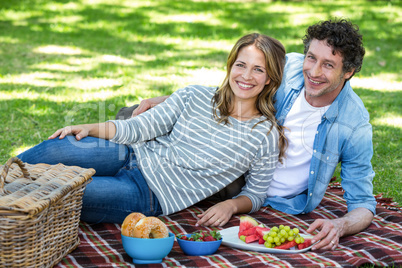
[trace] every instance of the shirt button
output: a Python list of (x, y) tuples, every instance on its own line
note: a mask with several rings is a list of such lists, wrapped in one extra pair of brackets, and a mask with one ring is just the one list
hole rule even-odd
[(318, 132), (320, 131), (316, 131), (316, 134), (320, 133)]
[(314, 171), (311, 171), (311, 174), (314, 174)]
[(312, 193), (310, 193), (310, 196), (312, 196)]
[(329, 157), (327, 157), (327, 160), (329, 160)]
[(314, 150), (314, 153), (316, 153), (316, 150)]
[(300, 213), (303, 214), (305, 214), (305, 212)]

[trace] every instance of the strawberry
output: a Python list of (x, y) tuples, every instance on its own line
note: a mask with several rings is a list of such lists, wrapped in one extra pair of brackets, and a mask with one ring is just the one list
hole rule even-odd
[(216, 241), (216, 240), (213, 236), (209, 235), (210, 236), (205, 236), (203, 240), (204, 241)]
[(197, 241), (201, 242), (206, 241), (216, 241), (221, 239), (222, 238), (221, 234), (217, 231), (209, 231), (211, 232), (205, 231), (198, 231), (190, 235), (189, 237), (188, 237), (184, 235), (180, 235), (176, 236), (180, 239), (181, 239), (189, 241)]

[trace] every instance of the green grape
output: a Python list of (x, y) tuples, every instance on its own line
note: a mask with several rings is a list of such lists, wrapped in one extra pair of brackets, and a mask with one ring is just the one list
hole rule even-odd
[(296, 237), (295, 240), (296, 243), (299, 244), (301, 243), (301, 237)]
[(265, 235), (264, 233), (263, 240), (267, 240), (270, 236), (269, 237), (269, 233), (266, 233)]
[(284, 243), (286, 240), (283, 236), (280, 240), (281, 243)]
[(284, 228), (285, 226), (284, 225), (280, 225), (279, 228), (280, 230)]
[(266, 241), (271, 243), (274, 242), (274, 238), (272, 237), (268, 237), (266, 240)]
[(275, 243), (279, 243), (280, 242), (280, 238), (279, 237), (275, 237), (274, 240)]
[(281, 244), (282, 243), (278, 242), (274, 244), (277, 246), (280, 246)]
[(280, 231), (278, 230), (280, 229), (276, 226), (275, 226), (271, 228), (271, 231), (276, 232)]
[(280, 240), (282, 237), (282, 236), (279, 232), (277, 236)]
[(297, 235), (299, 233), (299, 229), (297, 228), (293, 228), (294, 235), (295, 233)]
[(291, 228), (290, 227), (290, 226), (286, 226), (285, 225), (284, 230), (288, 232), (288, 230), (289, 232)]
[(280, 232), (281, 236), (283, 236), (287, 235), (287, 232), (286, 231), (282, 229)]
[(300, 243), (304, 243), (304, 241), (305, 241), (303, 237), (300, 237)]
[(269, 234), (271, 237), (276, 237), (277, 236), (277, 232), (271, 230)]
[(273, 245), (269, 242), (265, 242), (264, 245), (266, 248), (271, 248), (272, 246)]
[(294, 234), (293, 230), (290, 230), (288, 233), (289, 236), (293, 236)]
[(293, 241), (294, 240), (294, 236), (290, 236), (286, 239), (288, 239), (288, 241)]

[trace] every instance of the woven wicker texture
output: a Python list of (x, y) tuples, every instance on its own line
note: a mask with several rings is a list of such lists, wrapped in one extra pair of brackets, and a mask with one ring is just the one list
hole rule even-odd
[(86, 184), (90, 182), (91, 176), (96, 172), (92, 169), (87, 169), (59, 164), (55, 165), (40, 164), (34, 165), (23, 163), (17, 158), (11, 158), (4, 166), (0, 166), (0, 267), (51, 267), (56, 264), (79, 245), (78, 228), (82, 204), (82, 197)]

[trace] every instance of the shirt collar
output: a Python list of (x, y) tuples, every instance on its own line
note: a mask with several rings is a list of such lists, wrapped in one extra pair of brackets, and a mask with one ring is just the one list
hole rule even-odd
[[(337, 117), (340, 109), (342, 107), (343, 101), (350, 91), (351, 90), (350, 81), (346, 81), (346, 82), (343, 88), (330, 106), (327, 111), (324, 115), (323, 117), (333, 123)], [(292, 78), (289, 82), (293, 90), (297, 91), (297, 94), (300, 94), (301, 91), (304, 86), (304, 78), (301, 72), (301, 75), (296, 76)]]

